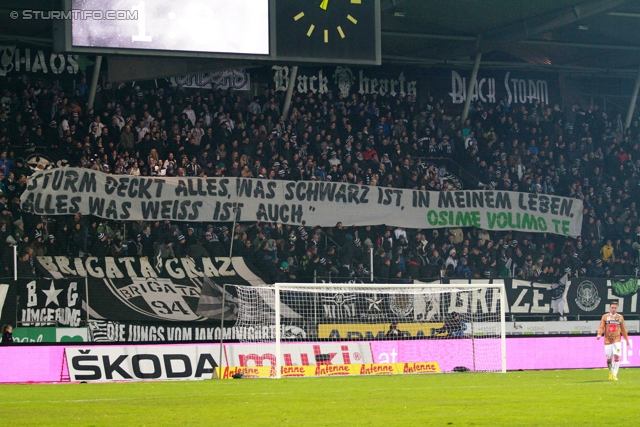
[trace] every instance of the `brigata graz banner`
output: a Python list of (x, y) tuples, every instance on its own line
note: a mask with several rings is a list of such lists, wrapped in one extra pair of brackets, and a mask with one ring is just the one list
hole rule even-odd
[[(335, 340), (339, 339), (382, 340), (391, 322), (397, 322), (404, 339), (423, 338), (431, 336), (443, 337), (441, 333), (434, 332), (443, 325), (443, 321), (454, 312), (460, 314), (463, 321), (475, 320), (473, 333), (497, 334), (499, 330), (500, 299), (496, 289), (472, 289), (456, 288), (456, 284), (470, 284), (474, 281), (443, 279), (443, 287), (426, 289), (413, 295), (396, 295), (381, 293), (364, 294), (352, 292), (318, 294), (315, 310), (306, 308), (307, 313), (316, 313), (318, 338)], [(504, 313), (516, 315), (527, 315), (572, 316), (579, 315), (598, 316), (609, 310), (609, 301), (619, 301), (619, 309), (623, 314), (638, 315), (640, 311), (638, 304), (638, 291), (640, 283), (639, 279), (612, 280), (588, 278), (574, 278), (565, 282), (562, 278), (555, 283), (544, 283), (507, 278), (491, 280), (496, 286), (504, 282), (507, 302)], [(472, 333), (469, 329), (462, 331), (464, 336)]]
[[(216, 322), (218, 326), (223, 312), (222, 301), (223, 285), (264, 285), (264, 281), (240, 257), (198, 258), (176, 258), (167, 260), (162, 270), (158, 270), (145, 258), (140, 259), (129, 257), (118, 258), (108, 257), (99, 259), (95, 257), (83, 258), (51, 257), (37, 257), (37, 267), (42, 274), (57, 279), (80, 276), (87, 277), (89, 290), (88, 309), (90, 319), (97, 321), (128, 322), (157, 322), (167, 324), (177, 323)], [(234, 286), (228, 286), (224, 311), (224, 321), (235, 321), (237, 310), (237, 299)], [(37, 286), (36, 295), (51, 293), (43, 288), (53, 281), (49, 280)], [(41, 298), (45, 307), (51, 301)], [(29, 295), (29, 285), (22, 291)], [(181, 335), (176, 335), (178, 341), (182, 340)], [(170, 334), (167, 340), (172, 341)]]
[(45, 326), (49, 325), (78, 327), (82, 324), (86, 324), (86, 311), (83, 303), (86, 299), (84, 278), (67, 279), (18, 279), (18, 285), (20, 300), (18, 319), (21, 327), (40, 326)]
[[(518, 314), (551, 314), (555, 313), (552, 302), (554, 298), (561, 300), (563, 310), (565, 315), (600, 315), (609, 310), (609, 301), (618, 301), (619, 305), (618, 309), (621, 313), (636, 315), (640, 313), (640, 308), (638, 302), (638, 291), (640, 282), (637, 278), (615, 279), (611, 280), (598, 278), (571, 278), (563, 288), (558, 288), (557, 284), (543, 283), (525, 280), (508, 279), (503, 279), (507, 295), (508, 307), (506, 313), (514, 314), (517, 318)], [(445, 308), (449, 311), (468, 312), (467, 307), (473, 309), (476, 303), (473, 297), (466, 298), (461, 303), (459, 296), (457, 306), (450, 304)], [(476, 308), (479, 313), (494, 312), (488, 295), (484, 302), (480, 302)], [(453, 287), (459, 282), (452, 280), (448, 286)], [(493, 284), (499, 281), (493, 279)], [(484, 310), (485, 305), (490, 310)]]
[(159, 220), (220, 222), (225, 221), (264, 221), (307, 226), (333, 226), (337, 221), (358, 226), (382, 224), (412, 228), (464, 227), (471, 226), (488, 230), (515, 230), (575, 236), (580, 235), (582, 223), (582, 201), (563, 197), (503, 191), (463, 191), (435, 192), (364, 186), (352, 184), (329, 182), (218, 178), (149, 178), (111, 175), (88, 169), (64, 168), (36, 173), (29, 178), (27, 188), (21, 197), (22, 210), (42, 215), (66, 215), (79, 213), (117, 220)]

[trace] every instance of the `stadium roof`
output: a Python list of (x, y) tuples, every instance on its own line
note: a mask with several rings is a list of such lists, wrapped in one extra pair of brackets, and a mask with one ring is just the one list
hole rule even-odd
[(584, 70), (635, 70), (640, 59), (640, 1), (610, 0), (535, 0), (531, 1), (477, 0), (460, 0), (453, 2), (441, 0), (422, 1), (418, 0), (382, 1), (387, 7), (382, 18), (382, 48), (384, 61), (440, 64), (446, 61), (470, 61), (478, 50), (483, 53), (482, 66), (519, 63), (524, 66)]
[[(636, 73), (640, 62), (640, 0), (408, 0), (382, 0), (382, 43), (383, 63), (470, 67), (477, 52), (482, 52), (482, 67), (519, 67), (622, 74)], [(52, 20), (34, 20), (25, 25), (24, 21), (11, 19), (10, 12), (27, 9), (42, 10), (60, 10), (60, 0), (45, 1), (29, 0), (3, 0), (0, 10), (0, 42), (5, 43), (19, 41), (47, 45), (52, 45)], [(153, 61), (154, 68), (167, 75), (191, 72), (262, 65), (254, 62), (202, 60), (175, 61), (155, 58), (141, 60), (128, 57), (121, 59), (107, 56), (111, 73), (128, 61), (127, 69), (115, 74), (133, 79), (164, 77), (159, 75), (148, 75), (148, 61)], [(166, 62), (165, 66), (158, 67), (158, 62)]]

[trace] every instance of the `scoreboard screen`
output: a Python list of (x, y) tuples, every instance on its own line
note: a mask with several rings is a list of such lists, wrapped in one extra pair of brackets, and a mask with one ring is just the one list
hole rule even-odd
[(54, 24), (54, 47), (56, 52), (148, 56), (215, 58), (361, 64), (379, 65), (381, 61), (380, 22), (380, 0), (97, 0), (63, 0), (64, 12), (71, 18)]
[(192, 1), (158, 0), (72, 0), (72, 10), (77, 11), (72, 14), (72, 45), (78, 47), (163, 50), (170, 51), (269, 55), (269, 0), (210, 0)]

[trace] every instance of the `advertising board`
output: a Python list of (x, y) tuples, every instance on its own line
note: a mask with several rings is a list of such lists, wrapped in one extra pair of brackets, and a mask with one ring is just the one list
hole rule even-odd
[[(199, 379), (212, 378), (218, 365), (219, 349), (217, 345), (184, 345), (96, 346), (0, 346), (0, 358), (3, 362), (3, 368), (0, 372), (0, 383), (58, 382), (63, 381), (104, 381), (146, 379)], [(387, 370), (390, 364), (404, 373), (449, 372), (455, 367), (449, 360), (456, 352), (464, 354), (468, 339), (436, 341), (424, 340), (341, 343), (312, 343), (283, 345), (283, 376), (303, 376), (321, 366), (320, 373), (327, 374), (339, 369), (332, 366), (351, 365), (365, 374), (378, 373), (366, 371)], [(507, 339), (507, 370), (574, 369), (605, 368), (604, 344), (593, 336), (571, 337), (527, 337)], [(223, 377), (229, 378), (241, 369), (260, 377), (271, 376), (270, 361), (275, 356), (264, 347), (253, 344), (229, 344), (224, 349)], [(621, 368), (640, 367), (640, 350), (633, 335), (628, 346), (623, 342), (620, 363)], [(316, 350), (320, 354), (328, 354), (331, 358), (321, 365), (315, 359)], [(103, 356), (97, 358), (72, 360), (82, 356)], [(93, 376), (97, 379), (83, 379), (77, 375)], [(473, 368), (470, 356), (467, 367)], [(478, 364), (475, 369), (482, 370), (483, 364)], [(65, 359), (65, 349), (70, 359)]]
[[(595, 336), (577, 336), (575, 337), (513, 337), (507, 339), (507, 370), (585, 369), (592, 368), (606, 368), (603, 340), (596, 340)], [(384, 341), (371, 343), (374, 363), (391, 363), (433, 360), (438, 362), (442, 371), (447, 372), (460, 365), (474, 369), (470, 345), (470, 339), (438, 341)], [(631, 336), (629, 347), (623, 341), (620, 362), (621, 367), (640, 367), (640, 351), (637, 338)], [(480, 357), (480, 362), (476, 361), (475, 370), (484, 370), (487, 362), (495, 365), (496, 361), (483, 361)], [(475, 350), (479, 355), (483, 350), (483, 343), (487, 341), (479, 339), (475, 341)]]
[(13, 338), (15, 343), (54, 343), (89, 342), (87, 328), (70, 328), (48, 327), (20, 327), (13, 330)]
[[(227, 377), (239, 371), (239, 367), (248, 368), (241, 371), (248, 377), (274, 377), (276, 360), (274, 343), (256, 344), (224, 344), (221, 363), (219, 345), (117, 346), (90, 346), (65, 349), (70, 380), (99, 382), (137, 380), (182, 380), (211, 379), (217, 367), (221, 366), (226, 368), (222, 377)], [(310, 367), (315, 371), (315, 375), (348, 375), (353, 371), (359, 371), (360, 367), (349, 368), (353, 366), (372, 363), (370, 344), (366, 342), (354, 342), (350, 343), (284, 343), (281, 364), (287, 366)]]

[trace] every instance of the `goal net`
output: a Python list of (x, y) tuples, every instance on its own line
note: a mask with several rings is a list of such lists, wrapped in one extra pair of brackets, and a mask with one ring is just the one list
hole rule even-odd
[(468, 371), (506, 372), (505, 318), (503, 309), (504, 285), (499, 281), (495, 284), (365, 284), (279, 284), (267, 287), (236, 286), (238, 298), (238, 313), (235, 328), (240, 343), (226, 345), (227, 365), (232, 361), (238, 366), (230, 366), (236, 372), (243, 371), (246, 377), (270, 377), (422, 373)]

